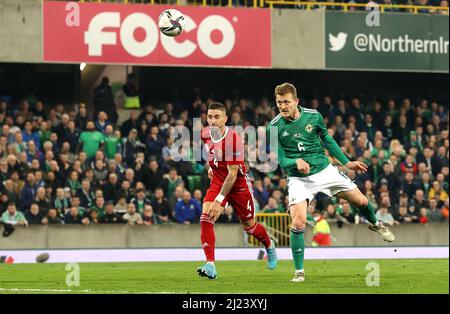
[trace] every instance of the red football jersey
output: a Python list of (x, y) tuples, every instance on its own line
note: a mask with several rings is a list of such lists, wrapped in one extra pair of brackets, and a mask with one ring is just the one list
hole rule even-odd
[(202, 133), (202, 140), (205, 144), (205, 148), (208, 154), (208, 161), (213, 173), (213, 178), (210, 185), (217, 185), (222, 186), (228, 174), (228, 170), (227, 166), (235, 164), (240, 166), (239, 167), (238, 175), (233, 188), (239, 188), (248, 187), (248, 182), (246, 174), (246, 168), (244, 162), (244, 146), (238, 134), (231, 128), (227, 127), (224, 135), (218, 139), (216, 137), (212, 138), (210, 127), (206, 127)]

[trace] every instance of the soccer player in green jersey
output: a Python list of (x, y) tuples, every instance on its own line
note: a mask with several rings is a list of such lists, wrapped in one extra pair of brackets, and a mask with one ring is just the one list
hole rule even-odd
[(324, 147), (328, 150), (330, 155), (338, 160), (347, 170), (367, 172), (367, 165), (359, 161), (349, 161), (333, 138), (329, 135), (322, 116), (318, 111), (299, 106), (296, 89), (292, 84), (284, 83), (275, 88), (276, 103), (280, 113), (271, 121), (268, 127), (268, 133), (273, 128), (277, 131), (278, 147), (278, 162), (288, 175), (289, 212), (292, 219), (291, 240), (291, 247), (295, 269), (295, 275), (291, 282), (303, 282), (305, 278), (304, 265), (304, 233), (306, 222), (308, 205), (319, 192), (345, 199), (360, 210), (370, 223), (369, 229), (380, 234), (385, 241), (392, 242), (395, 238), (389, 227), (376, 218), (374, 209), (368, 200), (351, 180), (335, 166), (331, 164), (325, 153)]

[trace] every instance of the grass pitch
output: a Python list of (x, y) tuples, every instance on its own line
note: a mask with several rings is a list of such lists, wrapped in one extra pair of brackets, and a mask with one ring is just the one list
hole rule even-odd
[[(397, 260), (325, 260), (305, 261), (306, 279), (304, 283), (293, 283), (289, 281), (293, 275), (293, 267), (291, 261), (280, 261), (278, 268), (273, 271), (266, 270), (265, 261), (238, 261), (216, 262), (219, 275), (215, 281), (199, 277), (196, 273), (196, 268), (202, 263), (196, 262), (159, 262), (137, 263), (80, 263), (80, 286), (66, 286), (66, 276), (72, 278), (69, 270), (65, 270), (66, 264), (0, 264), (0, 294), (11, 293), (134, 293), (300, 293), (443, 293), (449, 294), (449, 259), (399, 259)], [(370, 262), (377, 262), (380, 267), (380, 286), (366, 286), (366, 277), (372, 270), (366, 270), (366, 265)]]

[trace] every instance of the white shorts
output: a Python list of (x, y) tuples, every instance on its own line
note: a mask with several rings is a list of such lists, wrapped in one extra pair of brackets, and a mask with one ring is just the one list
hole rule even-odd
[(305, 177), (288, 177), (288, 183), (289, 205), (298, 204), (308, 199), (311, 203), (317, 193), (321, 192), (331, 197), (341, 192), (354, 190), (357, 186), (353, 181), (344, 174), (340, 172), (336, 166), (329, 164), (327, 168), (318, 173)]

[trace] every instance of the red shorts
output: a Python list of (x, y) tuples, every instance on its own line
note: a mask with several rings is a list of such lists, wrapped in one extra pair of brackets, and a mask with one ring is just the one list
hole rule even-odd
[[(233, 208), (238, 217), (241, 221), (245, 221), (254, 219), (254, 204), (253, 195), (248, 187), (243, 188), (239, 187), (240, 188), (233, 188), (228, 194), (225, 198), (221, 205), (225, 207), (228, 202)], [(220, 192), (222, 186), (212, 186), (208, 190), (202, 203), (209, 202), (214, 202), (215, 198)]]

